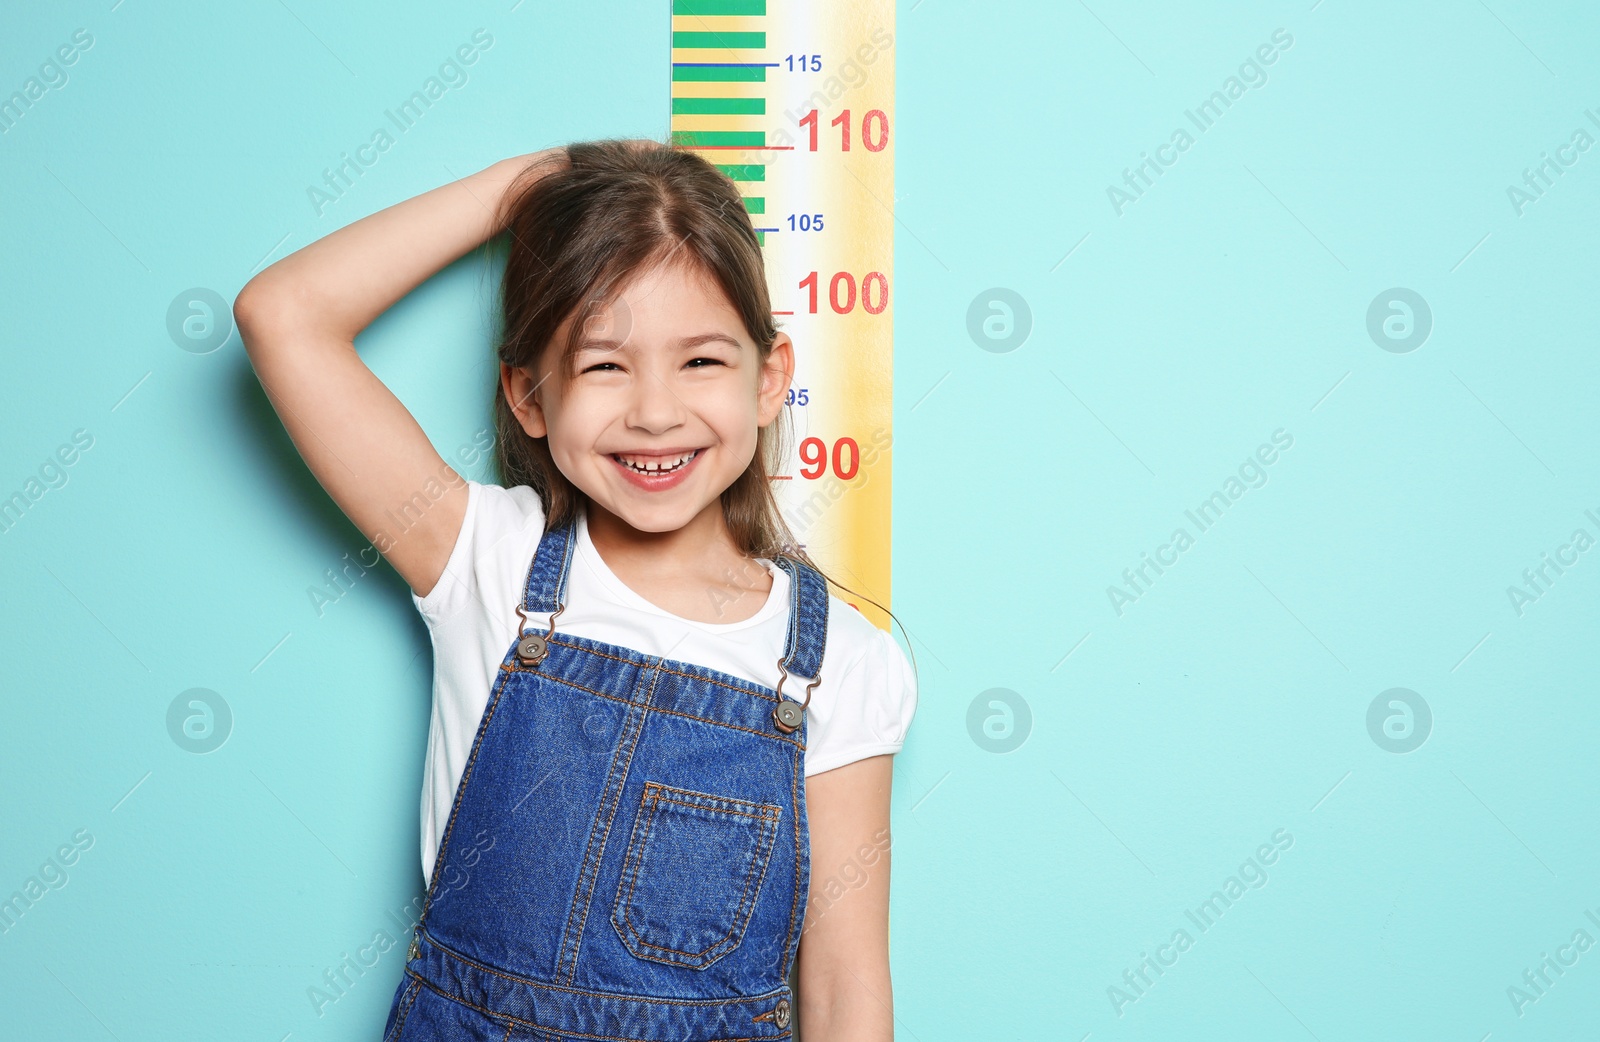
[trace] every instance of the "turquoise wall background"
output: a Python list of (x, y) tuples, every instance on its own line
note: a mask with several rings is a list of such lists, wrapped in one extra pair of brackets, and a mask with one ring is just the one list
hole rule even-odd
[[(1570, 3), (977, 4), (916, 0), (897, 11), (895, 607), (922, 675), (921, 708), (896, 772), (892, 942), (898, 1038), (910, 1039), (1548, 1039), (1585, 1037), (1600, 1012), (1596, 647), (1600, 489), (1595, 418), (1600, 97), (1593, 10)], [(0, 496), (28, 499), (0, 534), (5, 613), (0, 897), (33, 891), (0, 933), (8, 1038), (375, 1039), (402, 971), (403, 939), (329, 1002), (327, 971), (409, 926), (422, 890), (416, 821), (431, 677), (427, 632), (387, 565), (318, 610), (308, 592), (366, 545), (303, 467), (253, 378), (226, 306), (256, 270), (339, 226), (505, 157), (569, 140), (666, 132), (668, 4), (291, 4), (12, 5), (0, 44), (0, 96), (52, 83), (0, 132), (5, 251)], [(363, 334), (361, 351), (462, 473), (484, 481), (494, 258), (478, 252), (419, 289)], [(307, 193), (480, 28), (493, 38), (461, 81), (338, 199), (316, 206)], [(172, 319), (213, 299), (216, 327)]]

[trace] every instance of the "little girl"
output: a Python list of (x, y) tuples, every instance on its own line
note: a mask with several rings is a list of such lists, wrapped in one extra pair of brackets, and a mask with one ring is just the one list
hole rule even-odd
[[(422, 858), (428, 893), (384, 1034), (386, 1040), (685, 1040), (786, 1038), (802, 1018), (811, 1042), (893, 1039), (888, 934), (890, 769), (917, 708), (915, 675), (897, 643), (836, 595), (785, 526), (770, 485), (786, 457), (778, 425), (796, 365), (792, 340), (775, 328), (759, 243), (736, 186), (700, 156), (648, 140), (574, 143), (511, 159), (354, 222), (265, 269), (240, 292), (233, 309), (254, 370), (300, 453), (329, 494), (406, 581), (431, 634), (436, 668), (422, 801)], [(497, 485), (462, 479), (436, 452), (418, 423), (355, 353), (355, 335), (424, 279), (503, 230), (509, 233), (495, 397)]]

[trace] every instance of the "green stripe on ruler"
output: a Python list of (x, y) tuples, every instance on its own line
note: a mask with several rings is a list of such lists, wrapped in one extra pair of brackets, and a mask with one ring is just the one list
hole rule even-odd
[(765, 115), (765, 98), (715, 97), (673, 97), (672, 102), (672, 113), (688, 115)]
[(682, 49), (763, 49), (766, 45), (764, 32), (715, 32), (673, 31), (672, 36), (672, 47)]
[(672, 131), (672, 144), (678, 146), (730, 146), (759, 147), (765, 144), (763, 131)]
[(678, 15), (723, 16), (764, 16), (766, 12), (766, 0), (673, 0), (672, 14)]
[(735, 67), (719, 66), (708, 67), (696, 66), (675, 66), (672, 70), (672, 79), (676, 82), (766, 82), (766, 66), (739, 66)]

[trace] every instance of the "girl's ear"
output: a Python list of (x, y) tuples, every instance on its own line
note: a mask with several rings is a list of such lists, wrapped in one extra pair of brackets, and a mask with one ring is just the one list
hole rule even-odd
[(758, 425), (764, 427), (775, 420), (782, 408), (794, 376), (795, 364), (792, 340), (787, 333), (779, 332), (776, 336), (770, 353), (762, 369), (758, 391)]
[(529, 370), (524, 367), (514, 367), (501, 362), (501, 377), (502, 389), (507, 401), (525, 432), (533, 439), (547, 436), (548, 428), (543, 409), (535, 395), (537, 384)]

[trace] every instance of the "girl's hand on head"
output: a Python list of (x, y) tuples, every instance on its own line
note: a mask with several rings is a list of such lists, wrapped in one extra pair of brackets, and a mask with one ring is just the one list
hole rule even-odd
[(497, 197), (484, 201), (494, 214), (491, 235), (505, 231), (507, 217), (516, 198), (524, 194), (536, 183), (548, 174), (564, 168), (568, 165), (567, 146), (555, 146), (543, 150), (507, 158), (493, 165), (486, 173), (498, 188)]
[[(537, 182), (552, 172), (565, 169), (570, 163), (566, 145), (506, 158), (489, 169), (493, 180), (499, 187), (497, 198), (485, 202), (493, 211), (493, 233), (498, 234), (506, 229), (508, 215)], [(648, 138), (614, 139), (635, 151), (664, 150), (671, 147), (658, 140)]]

